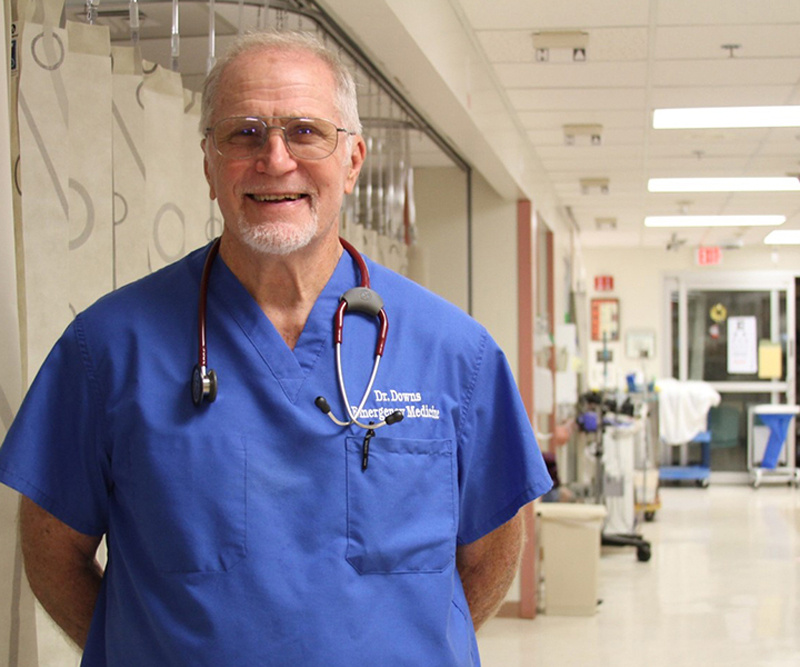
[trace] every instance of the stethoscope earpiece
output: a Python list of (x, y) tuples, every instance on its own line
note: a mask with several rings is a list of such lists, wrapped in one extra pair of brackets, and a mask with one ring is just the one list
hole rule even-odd
[(320, 411), (324, 414), (328, 415), (332, 412), (329, 404), (326, 399), (322, 396), (318, 396), (315, 400), (315, 404)]

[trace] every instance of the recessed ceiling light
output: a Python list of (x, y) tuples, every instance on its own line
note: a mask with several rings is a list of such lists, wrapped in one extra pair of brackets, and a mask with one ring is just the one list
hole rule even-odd
[(724, 107), (656, 109), (653, 115), (653, 129), (659, 129), (740, 128), (777, 127), (800, 127), (800, 106), (760, 106), (758, 107)]
[(765, 238), (763, 243), (773, 245), (786, 244), (800, 244), (800, 230), (773, 230)]
[(723, 177), (716, 178), (651, 178), (648, 182), (648, 191), (653, 192), (754, 192), (777, 191), (800, 191), (800, 180), (796, 177), (749, 177), (745, 178)]
[(716, 227), (739, 226), (775, 226), (785, 223), (786, 217), (781, 215), (677, 215), (673, 216), (646, 216), (644, 223), (646, 227)]

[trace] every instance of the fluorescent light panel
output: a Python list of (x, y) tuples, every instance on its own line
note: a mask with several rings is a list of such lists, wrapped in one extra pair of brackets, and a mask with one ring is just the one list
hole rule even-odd
[(771, 245), (794, 244), (800, 244), (800, 230), (773, 230), (765, 238), (763, 243)]
[(644, 223), (646, 227), (717, 227), (740, 226), (775, 226), (785, 223), (785, 216), (779, 215), (678, 215), (674, 216), (646, 216)]
[(787, 127), (800, 127), (800, 106), (760, 106), (758, 107), (724, 107), (656, 109), (653, 116), (653, 129), (687, 129), (732, 128)]
[(719, 177), (717, 178), (651, 178), (648, 182), (648, 191), (653, 192), (756, 192), (779, 191), (800, 191), (800, 180), (796, 177), (748, 177), (744, 178), (728, 177)]

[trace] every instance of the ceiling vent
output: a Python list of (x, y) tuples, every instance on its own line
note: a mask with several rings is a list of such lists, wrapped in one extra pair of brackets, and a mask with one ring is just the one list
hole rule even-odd
[(587, 58), (587, 50), (589, 34), (583, 31), (541, 31), (532, 34), (536, 62), (584, 62)]
[(609, 231), (616, 230), (617, 226), (617, 219), (612, 217), (602, 217), (600, 218), (595, 218), (596, 229), (599, 231)]
[(565, 144), (569, 146), (575, 145), (579, 143), (597, 146), (602, 145), (602, 125), (598, 124), (569, 124), (563, 126), (564, 138)]
[(586, 195), (594, 193), (609, 194), (609, 184), (610, 182), (608, 178), (582, 178), (580, 181), (580, 187), (582, 194)]

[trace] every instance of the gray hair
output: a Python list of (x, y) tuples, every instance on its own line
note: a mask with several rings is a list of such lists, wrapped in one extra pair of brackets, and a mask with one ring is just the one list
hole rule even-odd
[(223, 57), (217, 60), (205, 80), (202, 93), (200, 132), (205, 135), (218, 104), (219, 85), (227, 66), (238, 57), (246, 53), (262, 50), (273, 50), (289, 52), (301, 51), (317, 57), (329, 67), (335, 80), (334, 102), (340, 115), (340, 120), (346, 129), (361, 134), (362, 128), (358, 113), (356, 86), (353, 76), (337, 53), (324, 45), (316, 36), (308, 32), (282, 31), (270, 30), (246, 33), (236, 38)]

